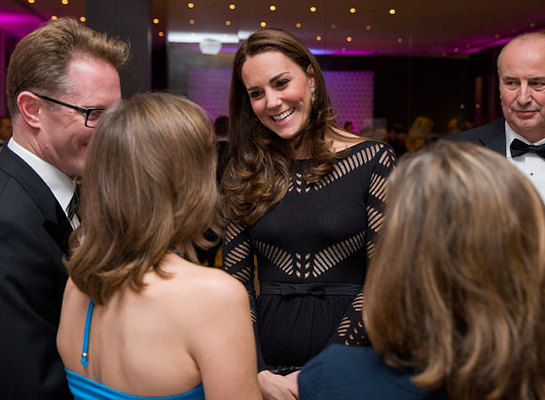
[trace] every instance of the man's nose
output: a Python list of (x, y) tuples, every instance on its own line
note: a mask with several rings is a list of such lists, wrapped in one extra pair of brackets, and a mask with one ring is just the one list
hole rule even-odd
[(520, 86), (519, 93), (518, 97), (517, 98), (518, 103), (522, 105), (527, 104), (531, 101), (531, 97), (532, 93), (531, 92), (531, 88), (529, 87), (527, 82), (522, 82)]

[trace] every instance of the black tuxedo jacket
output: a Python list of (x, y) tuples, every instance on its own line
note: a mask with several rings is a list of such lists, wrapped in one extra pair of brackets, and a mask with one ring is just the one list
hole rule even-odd
[(69, 392), (62, 363), (56, 348), (56, 337), (67, 274), (61, 259), (67, 250), (67, 239), (72, 230), (68, 219), (45, 182), (19, 157), (5, 145), (0, 154), (0, 399), (73, 399)]
[(500, 118), (500, 119), (488, 124), (466, 131), (446, 136), (443, 140), (455, 141), (460, 142), (462, 141), (475, 143), (484, 146), (505, 156), (506, 154), (505, 118)]

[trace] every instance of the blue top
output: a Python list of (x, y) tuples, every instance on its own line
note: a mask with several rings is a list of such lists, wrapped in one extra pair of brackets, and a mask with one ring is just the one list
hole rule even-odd
[(367, 399), (380, 400), (449, 400), (444, 389), (431, 392), (425, 392), (413, 384), (410, 379), (414, 374), (413, 370), (405, 368), (392, 368), (386, 365), (378, 354), (370, 347), (352, 347), (340, 345), (332, 345), (306, 364), (299, 375), (298, 380), (300, 400), (341, 400), (354, 399), (363, 400)]
[[(115, 390), (67, 369), (65, 369), (69, 388), (75, 400), (205, 400), (202, 382), (190, 391), (178, 395), (158, 397), (148, 397), (131, 395)], [(89, 336), (91, 320), (94, 304), (92, 300), (90, 300), (87, 313), (84, 331), (83, 347), (81, 361), (86, 369), (88, 365), (88, 358)]]

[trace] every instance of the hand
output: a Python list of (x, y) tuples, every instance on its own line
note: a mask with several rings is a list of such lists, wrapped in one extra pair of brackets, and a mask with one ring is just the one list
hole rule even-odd
[(291, 381), (291, 385), (289, 388), (290, 392), (294, 394), (297, 399), (299, 398), (298, 393), (298, 376), (300, 371), (295, 371), (285, 376), (285, 378)]
[(264, 400), (298, 400), (297, 379), (297, 372), (290, 374), (286, 377), (279, 375), (273, 374), (269, 371), (261, 371), (258, 375), (258, 380)]

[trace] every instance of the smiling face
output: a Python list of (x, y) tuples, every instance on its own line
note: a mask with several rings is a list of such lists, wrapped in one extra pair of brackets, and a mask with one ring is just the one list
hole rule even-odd
[(283, 139), (290, 141), (298, 136), (305, 126), (310, 116), (312, 105), (311, 88), (315, 86), (314, 78), (288, 57), (279, 51), (267, 51), (247, 58), (242, 67), (241, 76), (248, 93), (253, 111), (262, 124)]
[(528, 35), (515, 40), (506, 46), (500, 55), (498, 66), (500, 85), (500, 95), (504, 117), (513, 130), (531, 142), (535, 142), (545, 137), (545, 35)]
[[(85, 116), (81, 113), (66, 107), (54, 104), (45, 100), (41, 100), (44, 105), (41, 109), (41, 128), (36, 138), (36, 146), (35, 151), (38, 156), (72, 178), (82, 174), (88, 146), (94, 130), (85, 126)], [(68, 64), (66, 77), (72, 90), (67, 93), (50, 96), (64, 102), (88, 108), (107, 108), (113, 104), (121, 98), (120, 80), (117, 70), (111, 65), (105, 61), (83, 57), (79, 57)]]

